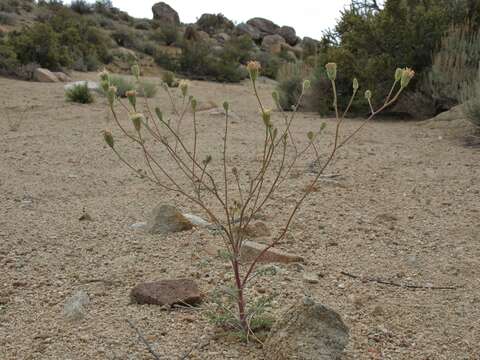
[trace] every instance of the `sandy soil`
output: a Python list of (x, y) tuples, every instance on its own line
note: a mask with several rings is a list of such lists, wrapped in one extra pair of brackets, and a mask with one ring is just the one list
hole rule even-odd
[[(210, 255), (212, 246), (222, 242), (204, 228), (160, 238), (130, 229), (129, 225), (143, 220), (158, 202), (171, 203), (186, 211), (201, 215), (190, 203), (156, 188), (131, 174), (104, 145), (101, 133), (108, 118), (104, 99), (98, 98), (93, 106), (65, 103), (62, 84), (43, 84), (0, 79), (2, 98), (0, 160), (0, 359), (151, 359), (125, 319), (133, 321), (164, 359), (177, 359), (194, 347), (190, 359), (263, 359), (259, 347), (220, 336), (205, 318), (205, 304), (197, 310), (182, 309), (166, 311), (158, 307), (130, 305), (129, 291), (139, 281), (194, 276), (207, 297), (217, 287), (231, 282), (223, 259)], [(281, 249), (306, 256), (304, 267), (278, 265), (280, 272), (254, 284), (250, 295), (277, 293), (273, 309), (276, 313), (307, 293), (340, 313), (351, 330), (351, 340), (343, 359), (480, 359), (480, 180), (479, 149), (465, 147), (462, 138), (466, 128), (454, 129), (411, 122), (375, 121), (343, 151), (328, 172), (341, 175), (336, 181), (323, 181), (305, 204)], [(254, 101), (247, 86), (193, 82), (192, 93), (202, 101), (230, 99), (233, 111), (240, 116), (231, 123), (232, 146), (228, 164), (251, 169), (259, 165), (256, 159), (261, 150), (255, 142), (263, 136)], [(269, 228), (277, 233), (288, 210), (306, 182), (311, 178), (304, 161), (296, 170), (298, 177), (291, 179), (265, 211)], [(223, 119), (219, 116), (199, 115), (202, 151), (220, 159)], [(91, 298), (85, 319), (77, 322), (67, 321), (63, 314), (64, 300), (82, 288)], [(414, 290), (352, 279), (340, 272), (400, 283), (427, 286), (455, 286), (456, 290)], [(300, 138), (323, 121), (314, 114), (301, 114), (294, 129)], [(138, 151), (123, 138), (118, 145), (133, 162), (140, 159)], [(20, 117), (28, 105), (18, 131), (10, 131), (5, 108), (13, 119)], [(304, 271), (322, 275), (318, 284), (306, 284), (302, 279)], [(328, 125), (322, 143), (326, 149), (332, 137), (333, 120), (326, 120)], [(347, 120), (344, 129), (348, 133), (358, 124), (358, 120)], [(160, 93), (154, 101), (166, 109), (167, 99)], [(79, 222), (84, 207), (94, 221)], [(264, 83), (260, 92), (268, 99), (272, 86)], [(214, 171), (220, 170), (217, 160)]]

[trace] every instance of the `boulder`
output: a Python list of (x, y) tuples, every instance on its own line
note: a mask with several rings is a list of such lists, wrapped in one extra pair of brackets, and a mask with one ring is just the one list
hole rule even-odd
[(193, 227), (192, 223), (183, 216), (175, 207), (168, 205), (160, 204), (153, 210), (147, 222), (146, 231), (151, 234), (165, 234), (184, 231), (192, 229)]
[(231, 36), (226, 33), (222, 33), (224, 32), (217, 34), (214, 38), (221, 44), (225, 44), (227, 42), (231, 39)]
[(262, 39), (262, 34), (260, 30), (249, 24), (244, 23), (240, 23), (236, 28), (236, 33), (240, 35), (248, 35), (255, 41)]
[(206, 32), (201, 30), (196, 32), (197, 40), (205, 42), (209, 42), (211, 39), (210, 35)]
[(145, 304), (158, 305), (162, 306), (167, 305), (171, 306), (177, 304), (197, 305), (201, 303), (202, 299), (201, 294), (197, 285), (193, 280), (185, 279), (176, 279), (172, 280), (163, 280), (139, 284), (132, 289), (130, 295), (133, 302), (139, 304)]
[(55, 76), (56, 75), (47, 69), (42, 68), (38, 68), (34, 70), (34, 73), (33, 77), (35, 81), (42, 82), (50, 83), (59, 82), (59, 79)]
[(59, 81), (64, 82), (71, 82), (72, 80), (69, 76), (62, 72), (53, 72), (53, 73), (57, 78)]
[(308, 53), (314, 53), (319, 46), (320, 46), (320, 42), (312, 38), (308, 37), (304, 37), (301, 43), (303, 50), (307, 52)]
[(179, 15), (171, 6), (163, 2), (160, 2), (153, 5), (152, 8), (153, 15), (153, 19), (159, 21), (161, 26), (165, 25), (170, 26), (178, 26), (180, 23)]
[[(304, 258), (300, 256), (289, 254), (274, 248), (270, 248), (263, 254), (259, 260), (259, 263), (287, 263), (304, 262)], [(250, 241), (243, 241), (241, 252), (241, 261), (245, 263), (253, 261), (266, 247), (265, 245)]]
[(264, 37), (262, 43), (261, 48), (264, 50), (273, 54), (277, 54), (281, 52), (283, 43), (284, 44), (286, 44), (285, 39), (281, 36), (277, 34), (273, 35), (268, 35)]
[(196, 24), (198, 28), (212, 35), (218, 32), (231, 31), (234, 27), (234, 23), (230, 20), (221, 14), (202, 14), (202, 16), (198, 19)]
[[(252, 224), (250, 224), (245, 228), (243, 229), (244, 235), (248, 238), (254, 238), (270, 236), (272, 234), (271, 233), (266, 224), (260, 221), (257, 222)], [(237, 230), (238, 232), (238, 227)]]
[(263, 36), (276, 34), (280, 27), (268, 19), (256, 17), (251, 19), (247, 21), (247, 23), (257, 29), (261, 32)]
[(404, 116), (405, 115), (409, 116), (414, 119), (428, 119), (436, 115), (436, 108), (434, 100), (431, 97), (427, 96), (420, 92), (416, 91), (405, 91), (393, 106), (389, 108), (386, 112), (391, 114)]
[(435, 121), (452, 121), (462, 119), (466, 118), (465, 117), (464, 110), (464, 106), (462, 105), (458, 105), (454, 107), (453, 107), (449, 110), (441, 113), (436, 116), (431, 120)]
[(349, 340), (349, 330), (342, 320), (339, 314), (307, 297), (291, 307), (274, 325), (265, 343), (264, 352), (266, 360), (331, 360), (340, 359), (343, 351)]
[(283, 37), (289, 45), (293, 46), (297, 44), (298, 40), (295, 29), (291, 27), (287, 26), (283, 26), (277, 30), (277, 34)]

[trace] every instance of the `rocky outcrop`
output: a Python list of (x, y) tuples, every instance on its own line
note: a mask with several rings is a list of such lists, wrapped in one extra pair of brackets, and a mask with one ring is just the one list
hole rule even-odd
[(261, 46), (262, 50), (266, 51), (273, 54), (277, 54), (281, 52), (282, 49), (282, 45), (286, 44), (285, 39), (281, 36), (277, 34), (273, 34), (275, 35), (268, 35), (263, 38)]
[(263, 36), (276, 34), (280, 27), (271, 21), (267, 19), (256, 17), (258, 18), (253, 18), (247, 21), (247, 24), (250, 25), (255, 28), (258, 29)]
[(38, 68), (34, 70), (34, 74), (33, 77), (35, 81), (42, 82), (50, 83), (59, 82), (59, 80), (56, 75), (47, 69), (42, 68)]
[(212, 35), (219, 32), (224, 32), (232, 30), (234, 27), (234, 23), (230, 20), (221, 14), (203, 14), (197, 21), (196, 25), (199, 29), (204, 31)]
[(264, 350), (264, 359), (269, 360), (333, 360), (340, 359), (343, 351), (349, 340), (349, 330), (342, 320), (339, 314), (307, 297), (290, 308), (276, 323), (273, 327), (265, 343)]
[(414, 119), (428, 119), (436, 115), (436, 108), (435, 103), (433, 99), (417, 91), (414, 92), (410, 91), (405, 91), (400, 97), (394, 105), (389, 109), (385, 112), (391, 114), (405, 116), (405, 115), (409, 116)]
[(185, 279), (175, 279), (173, 280), (162, 280), (154, 282), (142, 283), (139, 284), (132, 289), (130, 295), (133, 302), (139, 304), (143, 304), (158, 305), (162, 306), (166, 305), (171, 306), (176, 304), (185, 305), (196, 305), (202, 302), (201, 294), (197, 285), (193, 280)]
[(262, 39), (262, 34), (259, 29), (249, 24), (245, 23), (240, 23), (236, 28), (236, 33), (240, 35), (244, 35), (244, 34), (248, 35), (253, 39), (251, 40), (257, 41)]
[(293, 46), (297, 44), (299, 40), (299, 38), (297, 37), (295, 29), (291, 27), (287, 26), (282, 26), (277, 32), (278, 35), (282, 36), (289, 45)]
[(160, 2), (153, 5), (152, 8), (153, 15), (153, 19), (159, 21), (161, 26), (176, 26), (180, 25), (180, 19), (178, 13), (169, 5), (163, 2)]

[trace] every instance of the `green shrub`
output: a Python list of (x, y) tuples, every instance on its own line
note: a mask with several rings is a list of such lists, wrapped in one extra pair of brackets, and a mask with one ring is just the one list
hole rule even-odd
[(197, 27), (201, 30), (206, 32), (210, 34), (213, 34), (219, 31), (227, 32), (234, 28), (234, 23), (227, 18), (222, 14), (220, 13), (218, 14), (204, 14), (200, 17), (196, 23)]
[(152, 82), (144, 81), (140, 81), (137, 85), (137, 94), (142, 97), (151, 98), (153, 98), (157, 93), (158, 88), (156, 84)]
[(0, 12), (0, 24), (3, 25), (15, 25), (16, 21), (16, 16), (12, 14), (5, 12)]
[(464, 112), (466, 116), (472, 123), (478, 127), (480, 127), (480, 67), (478, 68), (476, 78), (468, 83), (464, 83), (461, 98), (461, 100), (463, 103)]
[(169, 46), (174, 44), (178, 42), (179, 40), (179, 35), (178, 28), (175, 26), (162, 26), (161, 29), (161, 37), (165, 45)]
[(179, 84), (176, 78), (174, 73), (170, 71), (165, 71), (162, 75), (162, 80), (169, 88), (178, 87)]
[(70, 8), (77, 13), (83, 15), (92, 13), (94, 11), (92, 6), (85, 0), (73, 0), (70, 5)]
[(262, 75), (272, 79), (276, 79), (279, 69), (282, 63), (282, 61), (275, 55), (270, 54), (265, 52), (258, 52), (253, 58), (260, 63), (262, 67), (261, 72)]
[(116, 87), (117, 89), (117, 96), (122, 97), (126, 97), (126, 95), (125, 95), (127, 91), (135, 90), (135, 86), (134, 82), (125, 77), (121, 76), (111, 76), (110, 79), (110, 83), (111, 85)]
[(93, 102), (93, 97), (91, 92), (86, 82), (83, 84), (79, 84), (75, 85), (71, 88), (66, 91), (66, 97), (67, 101), (84, 104), (88, 104)]
[(154, 56), (154, 59), (157, 64), (163, 68), (170, 71), (174, 71), (175, 72), (180, 70), (180, 67), (178, 62), (178, 58), (168, 54), (167, 52), (160, 50), (157, 49)]
[(309, 79), (311, 75), (311, 69), (302, 62), (296, 63), (287, 63), (282, 65), (279, 70), (277, 78), (278, 83), (277, 87), (277, 91), (279, 95), (279, 104), (282, 109), (288, 111), (292, 110), (292, 106), (294, 106), (298, 103), (299, 97), (302, 92), (304, 80)]
[(14, 49), (5, 44), (0, 41), (0, 74), (7, 75), (14, 75), (16, 71), (20, 64), (17, 58), (16, 51), (15, 53)]

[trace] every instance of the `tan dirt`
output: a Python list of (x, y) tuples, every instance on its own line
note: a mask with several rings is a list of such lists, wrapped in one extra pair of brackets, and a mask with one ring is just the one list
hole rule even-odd
[[(172, 204), (187, 212), (206, 217), (192, 204), (133, 175), (104, 144), (101, 133), (106, 126), (112, 129), (122, 153), (143, 168), (139, 151), (119, 134), (107, 114), (105, 100), (98, 95), (93, 105), (70, 104), (64, 100), (63, 84), (46, 84), (0, 79), (2, 97), (0, 127), (0, 346), (0, 359), (148, 359), (152, 358), (125, 320), (132, 320), (163, 359), (178, 359), (192, 349), (190, 359), (263, 359), (260, 347), (223, 336), (204, 318), (209, 296), (216, 287), (231, 284), (231, 276), (222, 257), (211, 256), (213, 246), (221, 246), (221, 239), (202, 228), (167, 236), (149, 235), (128, 226), (143, 221), (159, 202)], [(304, 256), (306, 265), (278, 265), (278, 274), (256, 279), (249, 295), (277, 293), (272, 310), (277, 313), (306, 293), (340, 313), (351, 330), (351, 339), (343, 359), (480, 359), (480, 151), (464, 146), (462, 137), (469, 130), (462, 125), (462, 131), (411, 122), (378, 120), (369, 125), (348, 147), (344, 148), (328, 171), (341, 177), (322, 180), (302, 208), (280, 250)], [(263, 126), (248, 84), (225, 85), (193, 81), (192, 92), (200, 101), (221, 103), (226, 97), (237, 117), (231, 122), (229, 164), (241, 169), (258, 167)], [(130, 305), (129, 292), (140, 281), (195, 277), (207, 300), (198, 310), (182, 309), (167, 311), (157, 306)], [(295, 200), (312, 178), (305, 159), (296, 169), (297, 176), (289, 180), (265, 210), (266, 222), (273, 235), (279, 232)], [(211, 153), (214, 159), (212, 170), (220, 175), (221, 143), (223, 116), (199, 114), (201, 154)], [(80, 289), (90, 295), (84, 320), (69, 322), (62, 313), (65, 300)], [(457, 290), (409, 289), (360, 281), (341, 275), (341, 271), (398, 283), (428, 286), (456, 286)], [(305, 143), (307, 131), (318, 129), (322, 121), (316, 114), (300, 114), (295, 123), (295, 135)], [(334, 121), (327, 118), (327, 128), (320, 145), (326, 150), (331, 143)], [(18, 131), (10, 131), (6, 116), (19, 118), (27, 107)], [(270, 108), (272, 84), (260, 84), (261, 94)], [(303, 282), (303, 271), (321, 275), (317, 284)], [(346, 133), (355, 129), (360, 120), (347, 120), (342, 130)], [(154, 101), (167, 110), (168, 100), (160, 91)], [(93, 221), (79, 221), (84, 208)], [(183, 132), (191, 135), (188, 115)]]

